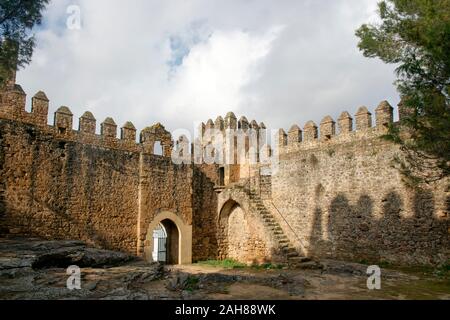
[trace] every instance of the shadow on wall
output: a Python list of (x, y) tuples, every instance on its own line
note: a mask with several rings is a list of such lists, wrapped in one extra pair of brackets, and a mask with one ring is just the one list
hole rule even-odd
[[(310, 246), (310, 255), (320, 257), (325, 256), (345, 260), (375, 262), (382, 262), (425, 265), (442, 263), (449, 259), (448, 253), (450, 248), (447, 219), (438, 220), (435, 216), (435, 204), (432, 192), (423, 190), (413, 195), (412, 203), (414, 210), (414, 216), (406, 218), (401, 216), (405, 206), (400, 195), (396, 192), (387, 193), (382, 201), (382, 218), (378, 219), (373, 219), (374, 203), (371, 197), (365, 194), (361, 195), (355, 206), (351, 205), (347, 197), (343, 194), (339, 194), (330, 202), (327, 230), (327, 237), (325, 237), (322, 223), (323, 213), (322, 209), (317, 206), (314, 213), (312, 228), (309, 238)], [(450, 203), (450, 196), (446, 202)]]
[(192, 253), (193, 262), (211, 259), (217, 259), (218, 253), (217, 225), (216, 212), (218, 204), (218, 198), (217, 194), (214, 190), (215, 182), (199, 167), (194, 166), (193, 170), (195, 178), (193, 180), (193, 190), (196, 190), (193, 194), (193, 209), (192, 225), (193, 229), (192, 248), (193, 252)]

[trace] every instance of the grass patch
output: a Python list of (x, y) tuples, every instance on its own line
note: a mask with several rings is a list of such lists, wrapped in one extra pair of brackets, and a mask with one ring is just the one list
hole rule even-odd
[(198, 289), (199, 278), (194, 276), (189, 276), (186, 281), (184, 285), (184, 290), (191, 292), (192, 292), (197, 289)]
[(404, 272), (409, 273), (419, 274), (423, 276), (432, 276), (440, 278), (449, 279), (450, 277), (450, 261), (444, 264), (439, 266), (413, 265), (399, 265), (388, 262), (383, 260), (381, 261), (371, 261), (366, 259), (362, 259), (358, 261), (358, 263), (369, 266), (370, 265), (376, 265), (383, 269), (385, 268), (388, 269), (396, 270)]
[(227, 259), (223, 260), (208, 260), (199, 262), (196, 264), (208, 266), (219, 267), (230, 269), (239, 269), (247, 267), (248, 266), (244, 264), (230, 259)]
[(439, 267), (434, 270), (434, 274), (439, 277), (442, 278), (446, 278), (446, 279), (450, 278), (450, 262), (448, 262), (442, 266)]
[(368, 265), (370, 265), (370, 262), (369, 261), (365, 259), (362, 259), (358, 261), (359, 264)]

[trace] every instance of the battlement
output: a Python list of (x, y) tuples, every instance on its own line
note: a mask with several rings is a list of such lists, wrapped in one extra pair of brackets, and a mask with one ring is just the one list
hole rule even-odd
[[(277, 147), (280, 153), (294, 152), (298, 150), (325, 147), (330, 145), (368, 139), (378, 137), (386, 133), (393, 122), (393, 107), (386, 101), (382, 101), (375, 110), (375, 122), (371, 113), (366, 106), (359, 107), (353, 118), (348, 111), (342, 112), (336, 122), (331, 116), (324, 117), (319, 125), (312, 121), (307, 121), (303, 128), (295, 123), (287, 132), (283, 129), (278, 129), (275, 135), (275, 142), (272, 138), (272, 146), (268, 143), (268, 138), (273, 132), (268, 132), (264, 123), (259, 124), (253, 119), (250, 123), (244, 115), (238, 120), (234, 113), (230, 112), (223, 119), (220, 115), (214, 122), (211, 118), (205, 123), (201, 123), (198, 131), (201, 138), (196, 142), (199, 148), (207, 149), (207, 153), (213, 151), (207, 148), (214, 144), (217, 149), (222, 143), (222, 149), (226, 152), (231, 146), (236, 154), (244, 154), (244, 159), (249, 160), (253, 151), (255, 159), (260, 159), (262, 155), (272, 154), (272, 147)], [(237, 140), (243, 136), (245, 140), (245, 149), (239, 146)], [(228, 135), (236, 139), (226, 141)]]
[[(79, 118), (79, 127), (75, 131), (73, 127), (73, 114), (68, 106), (59, 107), (54, 114), (53, 125), (47, 125), (49, 106), (50, 101), (44, 92), (40, 91), (33, 96), (31, 112), (25, 110), (26, 94), (19, 84), (7, 85), (6, 90), (0, 92), (0, 118), (12, 120), (34, 125), (52, 134), (57, 138), (126, 151), (143, 151), (149, 154), (155, 154), (154, 146), (159, 141), (161, 145), (163, 157), (171, 157), (174, 146), (181, 152), (178, 156), (189, 158), (198, 164), (208, 155), (216, 153), (219, 146), (223, 153), (222, 157), (226, 159), (226, 154), (235, 159), (241, 159), (241, 163), (253, 159), (259, 160), (262, 155), (271, 154), (272, 148), (268, 143), (268, 134), (266, 125), (255, 120), (249, 121), (244, 115), (238, 119), (233, 112), (227, 113), (225, 117), (218, 116), (215, 121), (210, 119), (198, 127), (198, 135), (194, 141), (190, 141), (186, 136), (181, 137), (174, 142), (171, 135), (162, 124), (158, 123), (141, 131), (137, 142), (137, 131), (134, 125), (128, 121), (121, 127), (118, 136), (118, 126), (112, 118), (108, 117), (100, 125), (100, 134), (97, 134), (97, 120), (91, 112), (87, 111)], [(307, 121), (303, 128), (296, 124), (291, 127), (287, 133), (280, 128), (272, 144), (278, 147), (279, 152), (293, 152), (299, 149), (309, 149), (336, 143), (343, 143), (382, 135), (387, 132), (389, 125), (393, 123), (393, 107), (386, 101), (382, 101), (375, 110), (375, 122), (370, 111), (364, 106), (359, 108), (353, 118), (348, 111), (342, 112), (336, 122), (331, 116), (325, 116), (318, 126), (314, 121)], [(399, 114), (402, 116), (401, 103)]]
[(331, 116), (324, 117), (318, 126), (314, 121), (308, 121), (302, 130), (299, 125), (295, 124), (291, 128), (286, 135), (284, 130), (280, 129), (276, 139), (281, 152), (293, 152), (300, 149), (309, 149), (332, 144), (342, 143), (376, 137), (387, 133), (389, 126), (394, 123), (393, 108), (387, 101), (382, 101), (375, 110), (375, 123), (373, 123), (372, 114), (365, 106), (360, 107), (355, 114), (354, 118), (346, 111), (342, 112), (336, 122)]
[(199, 164), (200, 156), (207, 157), (211, 156), (218, 161), (217, 148), (222, 152), (222, 159), (235, 159), (230, 162), (241, 164), (250, 160), (257, 161), (262, 153), (267, 153), (267, 149), (271, 150), (267, 143), (267, 138), (266, 125), (262, 122), (258, 123), (255, 119), (250, 122), (244, 115), (238, 120), (236, 116), (233, 112), (228, 112), (226, 117), (218, 116), (214, 122), (211, 118), (204, 123), (201, 123), (198, 127), (197, 135), (192, 147), (195, 157), (194, 161)]
[[(344, 111), (337, 120), (327, 115), (319, 124), (309, 121), (302, 127), (294, 124), (287, 133), (284, 129), (274, 130), (244, 116), (237, 118), (232, 112), (201, 124), (195, 140), (182, 134), (174, 144), (171, 134), (159, 122), (138, 132), (132, 122), (127, 122), (119, 128), (113, 117), (98, 121), (89, 110), (80, 115), (78, 128), (74, 130), (74, 114), (67, 105), (59, 107), (48, 125), (49, 100), (46, 94), (40, 91), (32, 97), (30, 113), (25, 110), (26, 95), (20, 86), (11, 81), (0, 95), (0, 233), (9, 236), (29, 236), (56, 239), (76, 238), (109, 249), (121, 250), (151, 259), (153, 248), (153, 229), (169, 218), (176, 226), (178, 248), (169, 248), (178, 254), (179, 262), (237, 257), (229, 253), (243, 252), (253, 260), (270, 261), (281, 248), (288, 248), (285, 254), (298, 250), (313, 258), (359, 261), (364, 258), (370, 261), (444, 263), (448, 260), (448, 182), (416, 193), (403, 183), (400, 172), (391, 165), (394, 156), (401, 155), (398, 146), (379, 139), (393, 122), (393, 108), (384, 100), (374, 112), (374, 119), (366, 106), (361, 108), (353, 115)], [(155, 156), (155, 142), (161, 142), (163, 157)], [(223, 155), (224, 162), (209, 161), (218, 155)], [(408, 115), (408, 109), (400, 109), (400, 117)], [(372, 243), (381, 238), (380, 247)], [(274, 151), (267, 143), (269, 135)]]
[(171, 135), (160, 123), (145, 129), (140, 133), (140, 139), (138, 144), (136, 141), (137, 135), (137, 131), (134, 125), (128, 121), (120, 128), (120, 135), (117, 134), (118, 126), (112, 118), (108, 117), (100, 124), (100, 134), (96, 134), (97, 126), (97, 120), (90, 111), (86, 111), (79, 119), (79, 127), (75, 131), (73, 127), (73, 118), (74, 116), (69, 107), (65, 106), (58, 108), (54, 114), (53, 125), (48, 125), (48, 119), (49, 105), (50, 101), (44, 92), (40, 91), (32, 97), (32, 103), (31, 112), (25, 111), (26, 103), (26, 94), (20, 85), (16, 84), (6, 86), (5, 90), (0, 91), (0, 119), (10, 120), (33, 125), (50, 134), (53, 134), (55, 138), (60, 139), (127, 151), (135, 152), (143, 150), (145, 153), (154, 154), (154, 144), (159, 141), (163, 147), (163, 156), (170, 157), (171, 155), (173, 143)]
[(258, 133), (261, 130), (265, 130), (266, 128), (265, 124), (262, 121), (259, 125), (254, 119), (250, 123), (244, 115), (238, 121), (236, 115), (232, 112), (228, 112), (225, 118), (218, 116), (214, 122), (211, 118), (204, 123), (202, 122), (199, 126), (198, 131), (200, 137), (204, 137), (207, 130), (213, 130), (220, 131), (224, 136), (227, 131), (235, 131), (248, 132), (249, 130), (253, 130)]

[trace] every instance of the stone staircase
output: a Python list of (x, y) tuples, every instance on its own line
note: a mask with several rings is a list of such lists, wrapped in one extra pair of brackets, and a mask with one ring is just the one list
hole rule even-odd
[(282, 228), (273, 215), (266, 207), (258, 193), (242, 184), (237, 184), (232, 187), (245, 193), (250, 205), (259, 215), (261, 217), (266, 229), (270, 231), (277, 244), (277, 247), (280, 251), (290, 268), (312, 269), (316, 269), (317, 264), (309, 258), (302, 256), (291, 242), (284, 232)]

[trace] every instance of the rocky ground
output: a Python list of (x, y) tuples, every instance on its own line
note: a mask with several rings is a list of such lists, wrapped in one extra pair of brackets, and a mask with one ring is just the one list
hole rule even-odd
[[(307, 269), (271, 269), (251, 268), (229, 269), (197, 264), (186, 266), (163, 266), (159, 264), (150, 264), (123, 253), (89, 248), (83, 243), (78, 241), (43, 241), (35, 239), (22, 239), (12, 240), (0, 239), (0, 299), (176, 299), (314, 299), (450, 299), (450, 281), (446, 273), (437, 275), (429, 270), (414, 270), (382, 269), (382, 290), (367, 290), (367, 265), (326, 260), (313, 264), (309, 264)], [(68, 290), (66, 284), (69, 276), (66, 272), (66, 268), (72, 264), (81, 267), (81, 290)]]

